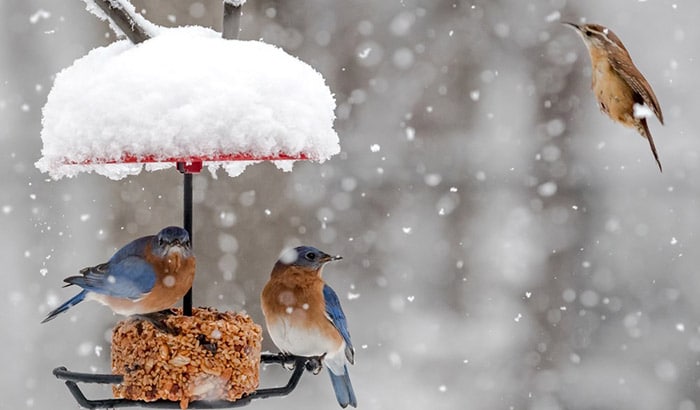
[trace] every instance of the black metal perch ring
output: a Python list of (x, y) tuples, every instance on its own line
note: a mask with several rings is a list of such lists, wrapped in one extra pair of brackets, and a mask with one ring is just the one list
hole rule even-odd
[[(59, 367), (53, 370), (53, 374), (59, 379), (63, 380), (71, 393), (81, 407), (89, 409), (104, 409), (124, 407), (133, 407), (138, 406), (146, 408), (180, 409), (180, 401), (160, 400), (149, 402), (125, 399), (105, 399), (91, 400), (86, 397), (76, 383), (111, 384), (121, 384), (124, 378), (120, 375), (80, 373), (72, 372), (64, 367)], [(319, 363), (318, 358), (309, 357), (287, 356), (279, 354), (262, 354), (261, 363), (274, 363), (282, 365), (294, 364), (293, 372), (286, 386), (259, 389), (234, 401), (219, 400), (211, 401), (200, 400), (189, 402), (188, 409), (212, 409), (240, 407), (250, 404), (251, 400), (288, 395), (294, 390), (305, 370), (317, 372)]]

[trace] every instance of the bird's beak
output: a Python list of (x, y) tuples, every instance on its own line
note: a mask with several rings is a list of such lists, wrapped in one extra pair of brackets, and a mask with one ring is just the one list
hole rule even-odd
[(572, 27), (578, 31), (582, 30), (581, 29), (580, 26), (574, 23), (570, 22), (561, 22), (561, 24), (566, 25)]
[(187, 248), (187, 242), (180, 241), (179, 239), (174, 239), (166, 244), (166, 246), (168, 249), (175, 248)]
[(332, 256), (324, 253), (321, 257), (320, 260), (320, 262), (325, 263), (329, 262), (343, 259), (342, 256), (336, 255), (337, 256)]

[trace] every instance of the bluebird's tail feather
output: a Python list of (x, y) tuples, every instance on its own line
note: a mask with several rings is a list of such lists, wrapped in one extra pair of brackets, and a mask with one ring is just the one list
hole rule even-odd
[(58, 315), (66, 311), (73, 306), (83, 301), (87, 295), (87, 291), (85, 289), (64, 303), (54, 310), (50, 312), (47, 316), (41, 323), (45, 323), (53, 319)]
[(337, 400), (341, 407), (345, 408), (349, 405), (353, 407), (357, 407), (357, 402), (347, 369), (347, 366), (343, 366), (344, 374), (338, 375), (334, 374), (329, 368), (329, 373), (333, 386)]

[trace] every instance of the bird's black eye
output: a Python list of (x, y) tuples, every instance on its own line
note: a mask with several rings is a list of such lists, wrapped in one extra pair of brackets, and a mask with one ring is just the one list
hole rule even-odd
[(584, 32), (586, 36), (590, 36), (592, 35), (592, 31), (588, 29), (587, 28)]
[(314, 261), (316, 258), (316, 254), (313, 252), (307, 252), (305, 256), (306, 259), (310, 261)]
[(160, 246), (164, 246), (166, 243), (166, 241), (161, 237), (159, 237), (158, 240), (158, 242)]

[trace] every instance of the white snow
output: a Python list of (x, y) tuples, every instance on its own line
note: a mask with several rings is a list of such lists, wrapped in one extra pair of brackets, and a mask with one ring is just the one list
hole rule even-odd
[(552, 22), (559, 21), (561, 18), (561, 14), (558, 10), (549, 14), (545, 17), (545, 21), (550, 23)]
[(552, 181), (548, 181), (538, 186), (537, 190), (539, 194), (543, 197), (550, 197), (554, 195), (557, 191), (558, 188), (556, 182)]
[(44, 19), (48, 19), (52, 16), (50, 12), (40, 8), (40, 9), (30, 16), (29, 20), (31, 24), (36, 24), (39, 20)]
[(240, 7), (246, 3), (246, 0), (224, 0), (224, 2), (232, 5), (235, 7)]
[[(294, 157), (301, 155), (322, 162), (340, 151), (338, 137), (333, 128), (335, 101), (322, 76), (307, 64), (271, 45), (256, 41), (223, 40), (217, 32), (201, 27), (163, 29), (156, 37), (136, 46), (127, 41), (118, 41), (106, 47), (97, 48), (58, 74), (43, 111), (43, 156), (35, 165), (53, 178), (71, 177), (81, 172), (94, 172), (116, 179), (141, 172), (142, 164), (103, 164), (118, 161), (127, 154), (141, 159), (151, 156), (156, 159), (201, 157), (219, 160), (218, 155), (245, 153), (257, 159), (285, 154)], [(242, 171), (251, 161), (213, 162), (204, 163), (213, 171), (221, 166), (234, 177)], [(171, 167), (173, 163), (147, 165), (147, 171)], [(279, 168), (290, 170), (292, 161), (274, 161)]]
[(415, 129), (412, 127), (406, 127), (405, 132), (407, 141), (413, 141), (415, 138)]
[(655, 115), (651, 109), (648, 106), (636, 103), (633, 106), (633, 114), (634, 118), (649, 118), (654, 116)]
[[(161, 33), (164, 28), (152, 23), (140, 14), (136, 10), (129, 0), (109, 0), (113, 6), (119, 7), (126, 11), (133, 20), (148, 34), (153, 37)], [(111, 29), (116, 33), (123, 35), (121, 30), (112, 22), (104, 11), (95, 4), (94, 0), (83, 0), (86, 4), (86, 10), (102, 20), (108, 21)]]

